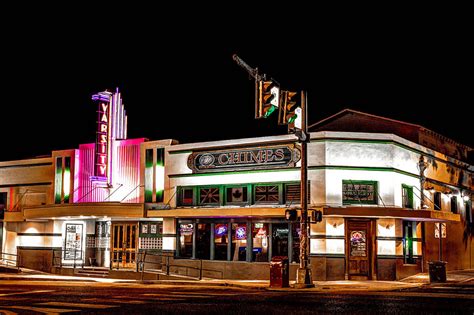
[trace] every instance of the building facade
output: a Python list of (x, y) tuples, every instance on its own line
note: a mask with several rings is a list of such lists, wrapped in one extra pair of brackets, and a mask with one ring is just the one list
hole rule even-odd
[[(294, 134), (268, 137), (183, 144), (170, 140), (123, 139), (98, 137), (96, 144), (85, 144), (74, 150), (54, 151), (51, 157), (0, 163), (0, 201), (5, 209), (2, 236), (2, 252), (18, 255), (22, 265), (50, 271), (55, 259), (60, 259), (62, 265), (79, 264), (136, 269), (139, 252), (147, 251), (164, 255), (176, 272), (192, 276), (199, 272), (204, 276), (216, 278), (269, 279), (269, 261), (276, 256), (288, 256), (293, 277), (299, 262), (299, 239), (301, 234), (299, 220), (289, 221), (285, 218), (285, 209), (300, 209), (300, 147)], [(323, 211), (323, 221), (310, 224), (310, 263), (314, 280), (359, 279), (395, 280), (427, 270), (428, 261), (446, 260), (448, 270), (473, 268), (473, 244), (469, 232), (472, 228), (473, 165), (468, 161), (471, 149), (418, 126), (350, 110), (346, 110), (311, 126), (308, 150), (309, 209)], [(107, 158), (97, 157), (98, 152), (107, 152)], [(104, 165), (102, 176), (96, 176)], [(102, 148), (101, 139), (108, 144)]]

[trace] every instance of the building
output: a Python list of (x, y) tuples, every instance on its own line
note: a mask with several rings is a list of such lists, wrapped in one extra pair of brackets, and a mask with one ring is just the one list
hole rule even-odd
[[(108, 127), (99, 126), (96, 144), (84, 144), (77, 149), (52, 152), (52, 157), (0, 163), (0, 199), (6, 209), (3, 221), (2, 252), (17, 254), (22, 265), (50, 271), (56, 258), (64, 265), (80, 264), (135, 270), (139, 253), (146, 251), (162, 254), (177, 273), (219, 278), (269, 279), (269, 260), (276, 256), (289, 256), (292, 277), (299, 263), (299, 221), (291, 222), (285, 219), (285, 209), (300, 207), (300, 150), (295, 135), (290, 135), (184, 144), (171, 140), (125, 139), (126, 135), (114, 136), (112, 120), (125, 115), (108, 113)], [(472, 149), (419, 126), (350, 110), (345, 110), (311, 126), (308, 150), (309, 210), (323, 210), (323, 221), (310, 225), (310, 259), (314, 280), (359, 279), (395, 280), (426, 270), (428, 261), (445, 260), (448, 270), (472, 268), (473, 243), (467, 232), (472, 226), (473, 164), (468, 160)], [(99, 106), (121, 103), (119, 92), (98, 100)]]

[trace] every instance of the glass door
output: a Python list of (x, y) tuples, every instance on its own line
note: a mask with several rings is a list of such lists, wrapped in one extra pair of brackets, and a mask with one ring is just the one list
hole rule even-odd
[(113, 266), (111, 267), (130, 268), (135, 268), (136, 259), (137, 243), (137, 223), (114, 223), (112, 229), (113, 236), (112, 234)]

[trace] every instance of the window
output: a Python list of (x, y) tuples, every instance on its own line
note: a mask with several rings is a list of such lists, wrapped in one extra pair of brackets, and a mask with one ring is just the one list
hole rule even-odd
[(343, 180), (343, 190), (342, 194), (343, 204), (377, 204), (376, 194), (377, 186), (375, 181), (361, 181)]
[(215, 204), (219, 205), (220, 203), (220, 192), (219, 187), (212, 187), (208, 188), (200, 188), (199, 191), (199, 204), (202, 205)]
[(434, 209), (437, 210), (441, 210), (441, 192), (435, 192), (434, 195)]
[(405, 208), (413, 209), (413, 188), (412, 186), (402, 185), (402, 207)]
[(180, 188), (180, 194), (178, 202), (179, 207), (180, 206), (190, 206), (194, 205), (194, 188), (192, 187), (184, 187)]
[(459, 213), (458, 212), (457, 202), (457, 198), (456, 196), (452, 196), (451, 199), (451, 212), (455, 214)]
[(0, 219), (4, 219), (4, 211), (5, 211), (7, 207), (7, 193), (5, 192), (0, 192)]
[[(287, 205), (295, 205), (300, 204), (301, 194), (301, 187), (300, 183), (292, 183), (290, 184), (285, 184), (285, 201)], [(310, 183), (308, 181), (308, 186), (307, 191), (308, 201), (312, 200), (311, 199)]]
[(227, 256), (229, 240), (229, 224), (227, 223), (218, 223), (220, 224), (215, 224), (214, 241), (214, 259), (217, 260), (227, 260)]
[(226, 190), (226, 203), (229, 204), (237, 203), (239, 204), (244, 203), (248, 203), (248, 190), (246, 186), (240, 186), (238, 187), (227, 187)]
[(256, 204), (263, 203), (271, 203), (275, 204), (279, 203), (280, 200), (279, 195), (279, 185), (258, 185), (260, 186), (255, 186), (255, 202)]
[(407, 264), (414, 264), (415, 262), (413, 251), (414, 234), (416, 237), (416, 222), (410, 221), (403, 221), (403, 241), (404, 263)]
[(253, 242), (252, 251), (252, 261), (261, 262), (268, 261), (268, 245), (269, 241), (268, 237), (269, 225), (268, 223), (252, 223), (252, 238)]
[(187, 221), (179, 220), (178, 223), (178, 233), (179, 237), (178, 242), (178, 257), (185, 258), (191, 258), (193, 253), (193, 243), (194, 225), (191, 221)]
[(471, 203), (468, 201), (465, 202), (465, 206), (466, 220), (467, 224), (472, 225), (473, 223), (472, 210)]

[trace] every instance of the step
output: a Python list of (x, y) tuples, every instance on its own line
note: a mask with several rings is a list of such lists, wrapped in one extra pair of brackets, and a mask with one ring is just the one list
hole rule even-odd
[(83, 276), (104, 276), (104, 277), (109, 275), (109, 271), (106, 269), (75, 269), (75, 274)]

